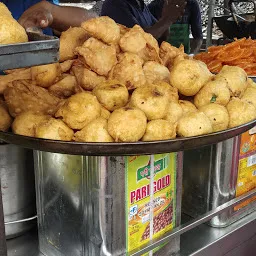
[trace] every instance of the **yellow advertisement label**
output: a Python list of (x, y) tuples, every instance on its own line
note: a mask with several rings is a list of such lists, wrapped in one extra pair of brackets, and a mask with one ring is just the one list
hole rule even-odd
[[(241, 135), (240, 152), (238, 172), (237, 186), (236, 193), (236, 197), (240, 196), (250, 191), (255, 188), (256, 188), (256, 149), (255, 144), (256, 146), (256, 141), (255, 128)], [(256, 197), (253, 197), (234, 207), (235, 212), (236, 211), (246, 206), (252, 202), (256, 200)]]
[[(173, 229), (175, 225), (176, 197), (176, 163), (177, 153), (171, 153), (169, 154), (160, 154), (154, 156), (154, 179), (152, 184), (151, 181), (151, 167), (150, 156), (126, 157), (126, 195), (127, 223), (126, 228), (127, 246), (128, 252), (135, 250), (139, 247), (144, 245), (150, 241), (150, 233), (153, 234), (153, 238), (161, 237), (164, 233)], [(150, 211), (153, 212), (153, 225), (151, 222), (151, 226), (154, 230), (150, 232)], [(153, 199), (152, 201), (150, 186), (153, 185)]]
[[(239, 168), (237, 184), (236, 197), (237, 197), (246, 193), (250, 191), (255, 188), (256, 188), (256, 155), (252, 155), (239, 161)], [(256, 200), (256, 197), (253, 197), (236, 206), (234, 209), (236, 211), (246, 206), (250, 203)]]

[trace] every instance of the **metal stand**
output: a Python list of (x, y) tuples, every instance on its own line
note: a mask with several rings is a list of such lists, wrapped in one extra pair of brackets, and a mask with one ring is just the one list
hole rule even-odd
[(5, 235), (5, 231), (4, 216), (3, 209), (2, 198), (1, 185), (1, 181), (0, 183), (0, 255), (3, 256), (7, 256), (7, 251)]

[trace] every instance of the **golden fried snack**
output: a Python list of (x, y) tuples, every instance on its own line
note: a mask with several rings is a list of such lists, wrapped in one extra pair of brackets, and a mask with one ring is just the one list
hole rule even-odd
[(168, 121), (173, 124), (177, 123), (180, 118), (182, 117), (183, 113), (183, 109), (179, 103), (175, 102), (170, 102), (168, 106), (167, 114), (164, 119)]
[(66, 60), (74, 59), (75, 57), (75, 49), (83, 44), (89, 37), (89, 36), (85, 30), (83, 28), (79, 27), (72, 27), (67, 30), (61, 33), (60, 40), (60, 62), (62, 62)]
[(12, 14), (11, 13), (7, 7), (6, 5), (1, 2), (0, 3), (0, 17), (3, 17), (4, 19), (4, 16), (11, 17), (12, 19)]
[(101, 112), (100, 116), (103, 117), (103, 118), (108, 120), (110, 116), (111, 113), (105, 108), (101, 106)]
[(32, 80), (35, 81), (38, 86), (42, 87), (47, 88), (57, 82), (61, 74), (61, 68), (59, 63), (55, 63), (51, 64), (36, 66), (31, 67), (31, 72)]
[(119, 41), (120, 37), (120, 28), (116, 22), (109, 17), (105, 16), (101, 16), (103, 17), (99, 17), (88, 20), (82, 23), (81, 26), (84, 29), (92, 36), (96, 38), (101, 40), (106, 43), (109, 44), (117, 43)]
[(245, 91), (241, 99), (248, 102), (253, 104), (256, 108), (256, 87), (248, 87)]
[(28, 42), (28, 37), (25, 30), (12, 16), (10, 12), (6, 6), (2, 3), (0, 3), (0, 30), (0, 44), (11, 44)]
[(9, 83), (12, 83), (13, 81), (22, 80), (30, 80), (31, 78), (31, 70), (29, 69), (22, 69), (14, 72), (12, 72), (7, 75), (0, 75), (0, 94), (2, 94), (7, 87)]
[(150, 34), (144, 32), (144, 30), (138, 25), (136, 25), (132, 28), (121, 37), (119, 44), (123, 52), (126, 52), (138, 54), (144, 61), (148, 61), (153, 60), (151, 61), (161, 62), (159, 55), (159, 48), (157, 40)]
[(129, 96), (128, 90), (126, 86), (115, 80), (109, 80), (104, 83), (100, 84), (94, 88), (93, 93), (97, 98), (103, 107), (110, 111), (114, 111), (116, 109), (123, 107), (127, 104)]
[(29, 111), (33, 111), (36, 113), (54, 115), (57, 109), (60, 102), (60, 99), (52, 95), (45, 89), (34, 85), (32, 81), (14, 81), (4, 92), (4, 96), (11, 116), (15, 117), (23, 112)]
[(121, 37), (130, 30), (129, 28), (121, 24), (118, 24), (118, 25), (120, 29), (120, 35)]
[(106, 81), (106, 78), (103, 76), (101, 76), (90, 70), (84, 67), (80, 66), (74, 66), (72, 69), (73, 72), (76, 78), (78, 83), (83, 89), (88, 90), (92, 90), (98, 85)]
[(114, 142), (113, 138), (110, 136), (107, 130), (108, 123), (107, 120), (102, 117), (99, 117), (91, 122), (87, 125), (80, 131), (76, 132), (73, 139), (76, 141), (81, 142)]
[(224, 130), (228, 128), (229, 122), (229, 115), (227, 110), (224, 106), (217, 104), (209, 103), (211, 104), (205, 105), (199, 108), (199, 111), (203, 112), (209, 119), (211, 122), (213, 128), (213, 132), (216, 132)]
[(93, 120), (100, 116), (101, 112), (101, 106), (98, 101), (96, 97), (96, 96), (86, 92), (82, 92), (74, 95), (67, 99), (65, 103), (58, 109), (55, 116), (63, 119), (63, 120), (70, 128), (79, 130), (83, 128), (89, 123)]
[(202, 112), (192, 112), (194, 113), (189, 113), (185, 115), (178, 121), (177, 132), (178, 135), (184, 137), (189, 137), (212, 133), (213, 131), (212, 125), (208, 117)]
[(227, 105), (230, 99), (231, 95), (230, 96), (230, 91), (228, 88), (228, 83), (226, 79), (224, 78), (218, 77), (220, 78), (215, 78), (204, 85), (202, 89), (195, 95), (194, 99), (194, 103), (197, 107), (201, 107), (202, 106), (207, 105), (210, 103), (216, 103), (225, 106)]
[[(0, 131), (8, 131), (12, 123), (12, 119), (8, 111), (8, 109), (4, 102), (1, 99), (0, 102)], [(1, 11), (1, 10), (0, 8), (0, 13)], [(0, 7), (1, 8), (1, 5)]]
[(55, 118), (51, 118), (46, 121), (40, 123), (36, 126), (35, 131), (35, 137), (45, 139), (55, 140), (70, 141), (72, 140), (74, 134), (73, 130), (68, 127), (62, 120), (54, 119)]
[(75, 77), (67, 74), (63, 76), (61, 80), (56, 83), (48, 88), (49, 92), (59, 98), (67, 98), (76, 93), (77, 82)]
[(154, 85), (157, 89), (158, 91), (167, 96), (170, 102), (178, 102), (179, 97), (177, 88), (176, 88), (165, 82), (161, 81), (157, 82), (155, 82)]
[(241, 99), (237, 98), (232, 98), (230, 102), (227, 104), (227, 108), (229, 115), (230, 119), (229, 120), (229, 128), (231, 128), (242, 125), (255, 119), (256, 117), (256, 109), (253, 104)]
[(147, 82), (150, 83), (154, 84), (156, 82), (163, 81), (167, 83), (170, 83), (170, 73), (168, 69), (164, 66), (154, 61), (149, 61), (144, 64), (143, 69)]
[(172, 68), (170, 75), (170, 79), (171, 85), (177, 88), (181, 94), (185, 95), (186, 96), (193, 96), (198, 93), (199, 90), (211, 79), (213, 75), (211, 73), (208, 69), (205, 63), (196, 60), (190, 59), (186, 60), (185, 60), (178, 62), (179, 63)]
[(15, 118), (13, 123), (12, 126), (12, 131), (16, 134), (22, 135), (24, 136), (35, 137), (35, 129), (40, 123), (45, 122), (51, 118), (51, 116), (47, 115), (45, 115), (33, 112), (34, 111), (28, 111), (22, 113)]
[(247, 81), (247, 87), (250, 88), (256, 88), (256, 83), (250, 78), (248, 78)]
[(231, 96), (236, 97), (241, 97), (247, 87), (247, 75), (245, 71), (241, 68), (236, 66), (229, 66), (225, 65), (216, 77), (217, 78), (221, 77), (226, 79), (228, 84), (228, 87), (231, 92)]
[(148, 120), (163, 119), (167, 114), (169, 100), (167, 95), (162, 93), (156, 86), (152, 85), (146, 85), (148, 86), (141, 87), (136, 89), (133, 93), (131, 97), (131, 105), (143, 111), (146, 115)]
[(137, 88), (144, 85), (146, 81), (142, 66), (143, 65), (143, 61), (142, 60), (138, 55), (130, 53), (125, 53), (120, 56), (120, 58), (119, 63), (114, 67), (110, 74), (110, 79), (112, 79), (120, 81), (120, 82), (125, 84), (128, 89), (129, 90)]
[(66, 72), (70, 71), (70, 68), (71, 70), (73, 64), (75, 60), (67, 60), (65, 61), (61, 63), (60, 62), (61, 71), (62, 73), (66, 73)]
[(124, 34), (121, 38), (119, 43), (120, 47), (123, 52), (135, 53), (137, 54), (145, 48), (147, 43), (146, 39), (145, 39), (143, 34), (144, 32), (139, 26), (135, 26), (132, 28)]
[(76, 52), (83, 57), (83, 62), (87, 65), (95, 72), (100, 75), (104, 75), (107, 76), (109, 72), (117, 62), (116, 52), (116, 48), (112, 45), (110, 46), (94, 38), (90, 38), (80, 47), (76, 47)]
[(179, 100), (179, 105), (182, 107), (183, 113), (184, 114), (197, 112), (198, 110), (195, 106), (194, 104), (189, 101), (185, 100)]
[(153, 120), (147, 123), (146, 131), (142, 139), (142, 141), (156, 141), (172, 139), (176, 137), (176, 124), (170, 123), (169, 121), (161, 119), (157, 119), (159, 120)]
[(160, 47), (160, 49), (159, 54), (161, 59), (163, 63), (166, 67), (170, 67), (172, 66), (174, 61), (176, 57), (180, 56), (184, 56), (184, 59), (186, 55), (184, 52), (184, 47), (177, 48), (173, 46), (167, 42), (163, 41)]
[(110, 116), (108, 122), (108, 131), (110, 135), (111, 135), (115, 142), (135, 142), (140, 140), (143, 136), (146, 130), (147, 123), (147, 119), (144, 113), (140, 109), (132, 108), (122, 108), (115, 110)]

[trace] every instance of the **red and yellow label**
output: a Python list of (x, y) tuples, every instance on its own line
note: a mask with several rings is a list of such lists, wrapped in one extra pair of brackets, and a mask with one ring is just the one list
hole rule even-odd
[[(256, 127), (241, 135), (240, 152), (239, 162), (238, 169), (238, 175), (237, 182), (236, 197), (238, 197), (250, 191), (255, 188), (256, 188), (256, 131)], [(246, 206), (252, 202), (256, 200), (256, 197), (253, 197), (236, 206), (234, 209), (236, 211)]]

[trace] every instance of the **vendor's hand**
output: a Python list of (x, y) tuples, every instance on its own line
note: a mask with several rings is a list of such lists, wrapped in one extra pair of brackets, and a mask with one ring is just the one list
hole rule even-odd
[(184, 0), (165, 0), (165, 1), (162, 13), (162, 18), (165, 19), (170, 19), (173, 21), (171, 22), (176, 22), (184, 13), (186, 6), (187, 2)]
[(53, 5), (46, 1), (42, 1), (35, 5), (34, 5), (24, 12), (18, 21), (27, 31), (34, 31), (37, 29), (43, 29), (51, 26), (51, 25), (53, 21), (52, 10)]

